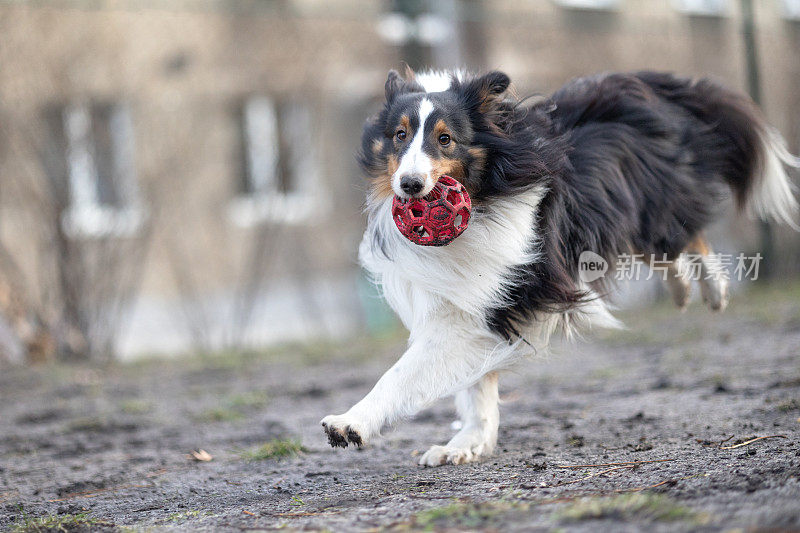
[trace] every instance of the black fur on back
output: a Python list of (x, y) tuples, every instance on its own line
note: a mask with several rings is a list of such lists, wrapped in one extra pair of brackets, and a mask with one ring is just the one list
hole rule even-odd
[(486, 165), (480, 174), (477, 187), (470, 193), (479, 205), (486, 200), (514, 195), (549, 180), (551, 176), (561, 174), (568, 164), (567, 155), (562, 137), (552, 133), (552, 125), (546, 105), (527, 107), (523, 103), (500, 97), (511, 82), (506, 75), (498, 72), (493, 72), (481, 77), (462, 82), (454, 81), (450, 90), (456, 94), (468, 114), (473, 132), (472, 144), (486, 151)]
[[(493, 329), (508, 338), (517, 336), (517, 326), (544, 312), (569, 312), (588, 297), (578, 280), (578, 256), (587, 250), (600, 254), (613, 266), (621, 253), (640, 253), (675, 258), (715, 216), (730, 187), (740, 207), (744, 204), (758, 173), (765, 122), (750, 100), (706, 79), (695, 81), (663, 73), (642, 72), (631, 74), (607, 74), (573, 80), (544, 101), (524, 111), (510, 102), (494, 116), (500, 131), (490, 125), (476, 129), (475, 144), (488, 147), (490, 154), (484, 194), (487, 198), (512, 194), (531, 183), (543, 183), (549, 188), (538, 209), (537, 234), (541, 239), (540, 260), (519, 268), (519, 281), (511, 292), (511, 304), (489, 310), (487, 320)], [(595, 292), (602, 293), (607, 287), (594, 286)]]

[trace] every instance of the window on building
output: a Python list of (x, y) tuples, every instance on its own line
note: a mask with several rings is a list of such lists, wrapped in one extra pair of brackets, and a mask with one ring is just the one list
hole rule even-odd
[(388, 43), (401, 47), (401, 55), (411, 68), (416, 70), (437, 65), (457, 65), (462, 63), (463, 43), (459, 31), (459, 25), (462, 21), (463, 0), (392, 0), (385, 3), (388, 11), (379, 17), (376, 28), (379, 35)]
[(250, 226), (265, 222), (297, 223), (307, 220), (317, 207), (318, 191), (320, 185), (316, 138), (310, 106), (301, 102), (278, 102), (266, 96), (254, 96), (244, 102), (240, 113), (244, 163), (240, 191), (232, 206), (231, 217), (238, 226)]
[(100, 237), (112, 235), (121, 236), (133, 234), (141, 227), (143, 215), (139, 200), (138, 187), (136, 179), (133, 126), (130, 111), (127, 106), (114, 104), (90, 104), (82, 103), (65, 106), (58, 111), (59, 119), (55, 122), (62, 131), (54, 132), (61, 138), (65, 153), (66, 187), (60, 188), (67, 197), (67, 206), (61, 221), (67, 234), (73, 237)]
[(708, 16), (720, 16), (725, 15), (728, 11), (728, 0), (673, 0), (673, 5), (675, 9), (683, 13), (691, 15)]
[(574, 9), (605, 10), (614, 10), (618, 8), (620, 4), (620, 0), (555, 0), (555, 3), (563, 7)]
[(795, 20), (800, 20), (800, 0), (782, 0), (782, 8), (783, 16), (788, 19)]
[(242, 121), (245, 163), (242, 192), (246, 195), (258, 196), (277, 192), (278, 188), (280, 143), (277, 114), (274, 103), (266, 97), (257, 97), (249, 100), (245, 103), (242, 112)]

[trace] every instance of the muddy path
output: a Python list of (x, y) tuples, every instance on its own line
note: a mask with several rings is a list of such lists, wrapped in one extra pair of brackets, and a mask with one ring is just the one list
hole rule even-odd
[[(455, 415), (451, 400), (443, 401), (359, 451), (329, 449), (318, 423), (323, 415), (342, 412), (365, 393), (402, 348), (402, 338), (287, 348), (264, 354), (198, 357), (96, 368), (68, 366), (0, 370), (0, 529), (133, 530), (367, 529), (490, 529), (506, 531), (561, 528), (590, 531), (651, 529), (657, 531), (762, 527), (800, 529), (800, 284), (735, 295), (727, 313), (713, 316), (696, 303), (683, 315), (666, 306), (621, 315), (631, 329), (601, 334), (576, 343), (558, 342), (554, 354), (503, 376), (500, 439), (496, 455), (478, 464), (422, 469), (414, 459), (430, 445), (447, 441)], [(201, 449), (208, 453), (201, 462), (186, 454)]]

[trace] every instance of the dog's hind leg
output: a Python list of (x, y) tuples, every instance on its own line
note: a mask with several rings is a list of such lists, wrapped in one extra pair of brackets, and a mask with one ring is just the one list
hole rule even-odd
[(669, 290), (675, 304), (682, 310), (686, 308), (688, 304), (691, 291), (691, 286), (690, 265), (684, 255), (679, 255), (667, 268), (666, 284)]
[(702, 234), (697, 234), (687, 247), (686, 252), (699, 258), (700, 264), (700, 272), (699, 281), (703, 300), (711, 310), (718, 311), (724, 310), (728, 302), (728, 277), (721, 264), (718, 256), (713, 253), (711, 247)]
[(444, 446), (434, 445), (420, 458), (420, 466), (437, 466), (447, 464), (462, 464), (477, 460), (492, 453), (496, 444), (499, 421), (498, 396), (498, 373), (492, 372), (487, 374), (476, 384), (456, 394), (456, 407), (463, 425), (456, 435)]

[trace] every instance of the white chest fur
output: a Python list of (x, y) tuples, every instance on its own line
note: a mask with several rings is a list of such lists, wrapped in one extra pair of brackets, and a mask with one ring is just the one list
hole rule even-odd
[[(380, 285), (387, 300), (410, 331), (420, 328), (436, 313), (455, 310), (468, 314), (483, 322), (486, 309), (502, 304), (506, 300), (509, 287), (514, 284), (515, 267), (531, 262), (536, 258), (537, 241), (534, 226), (534, 218), (544, 190), (534, 189), (511, 199), (497, 200), (482, 210), (475, 210), (467, 230), (450, 244), (443, 247), (424, 247), (411, 243), (398, 231), (391, 217), (391, 198), (374, 206), (369, 214), (368, 226), (359, 249), (359, 260)], [(383, 251), (379, 245), (383, 241)]]

